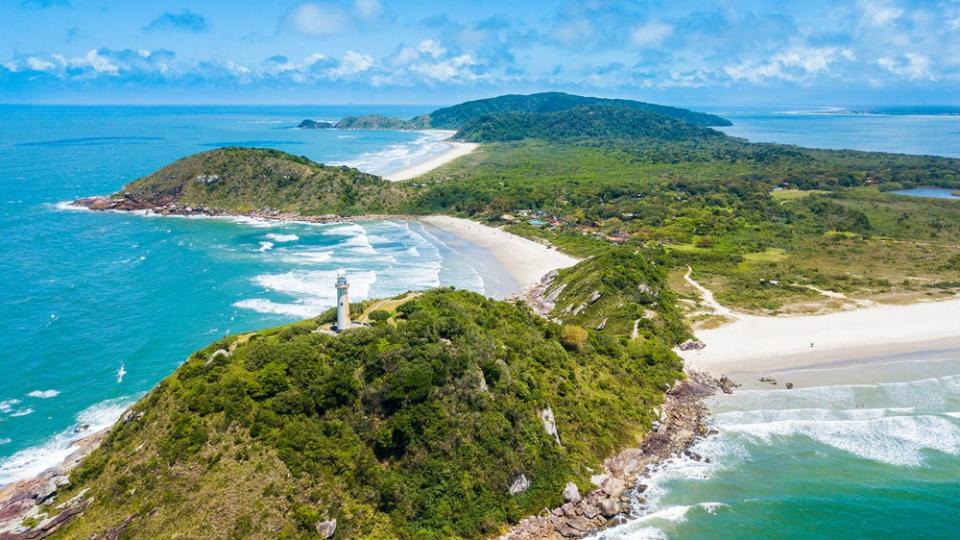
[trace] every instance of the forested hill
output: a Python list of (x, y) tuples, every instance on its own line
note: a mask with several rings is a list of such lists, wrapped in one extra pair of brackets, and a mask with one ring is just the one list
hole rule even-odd
[(348, 215), (385, 212), (405, 198), (400, 187), (377, 176), (344, 166), (328, 166), (277, 150), (254, 148), (222, 148), (183, 158), (127, 185), (110, 200), (123, 201), (118, 209), (153, 209), (160, 207), (175, 209), (187, 206), (236, 213), (248, 213), (266, 210), (301, 213), (305, 215), (331, 214)]
[[(656, 417), (652, 409), (662, 402), (663, 388), (682, 376), (680, 361), (668, 348), (675, 342), (663, 333), (632, 341), (548, 322), (521, 306), (462, 291), (434, 290), (400, 304), (372, 326), (333, 336), (314, 332), (319, 324), (333, 320), (333, 313), (284, 327), (223, 339), (196, 353), (137, 404), (114, 426), (103, 446), (88, 457), (72, 475), (56, 503), (79, 497), (90, 505), (58, 534), (60, 538), (303, 538), (329, 538), (335, 520), (335, 538), (403, 539), (481, 538), (494, 536), (508, 523), (562, 503), (565, 483), (574, 482), (584, 492), (604, 459), (637, 441)], [(640, 282), (656, 288), (664, 272), (649, 265), (638, 269)], [(662, 318), (673, 314), (672, 296), (657, 297)], [(547, 409), (555, 416), (557, 435), (547, 431), (540, 416)]]
[(524, 95), (513, 94), (467, 102), (449, 107), (439, 109), (429, 114), (413, 119), (419, 126), (440, 129), (461, 129), (470, 122), (484, 116), (503, 113), (553, 113), (585, 106), (605, 105), (613, 107), (643, 111), (700, 126), (730, 126), (731, 122), (719, 116), (673, 107), (653, 104), (630, 100), (581, 96), (558, 92), (547, 92)]
[(641, 109), (607, 104), (593, 104), (547, 113), (523, 112), (510, 112), (489, 114), (469, 121), (455, 134), (458, 140), (477, 142), (509, 141), (525, 139), (538, 139), (550, 141), (558, 141), (578, 139), (628, 139), (651, 138), (671, 141), (725, 136), (721, 133), (709, 128), (697, 126), (675, 118)]

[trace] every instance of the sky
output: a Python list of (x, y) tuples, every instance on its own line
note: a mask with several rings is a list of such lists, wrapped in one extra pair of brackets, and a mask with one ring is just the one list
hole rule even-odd
[(551, 90), (689, 105), (787, 105), (960, 104), (960, 0), (738, 1), (537, 1), (533, 0), (417, 1), (386, 0), (262, 1), (207, 1), (0, 0), (0, 103), (177, 104), (444, 104), (493, 95)]

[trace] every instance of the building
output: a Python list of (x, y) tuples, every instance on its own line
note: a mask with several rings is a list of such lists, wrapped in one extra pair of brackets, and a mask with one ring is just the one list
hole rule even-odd
[(349, 285), (345, 273), (339, 273), (336, 281), (337, 297), (337, 314), (336, 323), (334, 330), (338, 332), (351, 328), (349, 299), (348, 292)]

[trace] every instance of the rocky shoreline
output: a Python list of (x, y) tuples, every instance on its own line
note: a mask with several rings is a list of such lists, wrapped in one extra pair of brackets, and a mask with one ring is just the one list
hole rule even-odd
[(244, 213), (240, 213), (202, 206), (195, 207), (179, 204), (172, 195), (157, 201), (150, 201), (128, 194), (107, 196), (98, 196), (82, 198), (72, 201), (69, 206), (88, 209), (93, 211), (146, 212), (161, 216), (228, 218), (247, 218), (274, 221), (316, 223), (320, 224), (362, 220), (414, 219), (418, 216), (385, 214), (381, 215), (372, 214), (353, 216), (341, 216), (336, 214), (306, 215), (290, 212), (284, 212), (274, 209), (264, 209)]
[(659, 419), (638, 447), (626, 450), (604, 462), (603, 474), (595, 479), (599, 487), (581, 497), (572, 483), (564, 490), (565, 504), (557, 508), (543, 510), (540, 514), (526, 518), (497, 538), (501, 540), (553, 540), (583, 538), (606, 528), (624, 523), (639, 516), (634, 509), (645, 505), (643, 478), (652, 473), (652, 467), (676, 456), (683, 455), (698, 460), (702, 458), (691, 451), (689, 447), (702, 438), (712, 434), (707, 424), (709, 411), (703, 400), (722, 388), (720, 382), (703, 373), (690, 371), (686, 380), (680, 381), (666, 392)]
[(34, 540), (46, 538), (52, 534), (60, 527), (81, 513), (93, 501), (84, 491), (67, 501), (51, 507), (61, 487), (69, 484), (69, 473), (87, 456), (102, 444), (110, 430), (105, 429), (74, 441), (72, 445), (75, 450), (60, 464), (47, 470), (32, 478), (11, 483), (0, 488), (0, 540)]

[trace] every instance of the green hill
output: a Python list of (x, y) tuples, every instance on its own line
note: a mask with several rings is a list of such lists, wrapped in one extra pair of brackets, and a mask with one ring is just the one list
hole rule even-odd
[[(584, 490), (603, 459), (635, 442), (650, 426), (664, 386), (681, 376), (679, 359), (658, 339), (630, 342), (594, 332), (571, 344), (560, 326), (537, 317), (525, 307), (455, 290), (434, 290), (398, 306), (389, 321), (335, 336), (314, 333), (319, 323), (332, 320), (333, 313), (280, 328), (224, 339), (198, 352), (131, 409), (113, 429), (105, 443), (79, 466), (57, 502), (82, 494), (93, 502), (57, 535), (62, 538), (120, 537), (127, 538), (316, 538), (318, 524), (336, 519), (336, 538), (482, 538), (497, 533), (505, 524), (561, 503), (564, 484), (572, 480)], [(539, 413), (548, 407), (555, 413), (560, 443), (545, 430)], [(521, 473), (530, 481), (529, 488), (513, 495), (507, 490)], [(663, 280), (650, 266), (644, 266), (647, 282)]]
[(353, 116), (346, 117), (337, 122), (334, 127), (340, 129), (388, 130), (405, 130), (416, 129), (415, 125), (403, 119), (376, 114), (371, 115)]
[(232, 212), (245, 213), (266, 209), (315, 215), (328, 214), (350, 215), (387, 212), (403, 197), (403, 192), (393, 184), (373, 175), (344, 166), (328, 166), (276, 150), (253, 148), (223, 148), (186, 157), (124, 187), (119, 195), (147, 208), (175, 203), (181, 206), (203, 207)]
[(625, 139), (648, 138), (667, 140), (685, 140), (714, 137), (726, 137), (722, 133), (708, 128), (696, 126), (685, 121), (645, 110), (608, 104), (597, 104), (580, 106), (555, 112), (544, 113), (520, 112), (495, 113), (469, 120), (458, 132), (455, 137), (460, 140), (478, 142), (511, 141), (525, 139), (539, 139), (553, 141), (580, 139)]
[(423, 127), (430, 127), (438, 129), (460, 129), (472, 121), (484, 116), (502, 113), (552, 113), (585, 106), (604, 105), (647, 112), (686, 122), (698, 126), (727, 126), (732, 125), (729, 121), (718, 116), (679, 108), (628, 100), (580, 96), (558, 92), (547, 92), (525, 95), (510, 94), (493, 98), (471, 101), (437, 110), (427, 115), (411, 120)]

